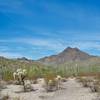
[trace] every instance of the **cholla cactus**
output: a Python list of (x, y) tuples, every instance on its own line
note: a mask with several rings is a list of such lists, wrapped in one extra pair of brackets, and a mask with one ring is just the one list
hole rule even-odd
[(31, 82), (29, 80), (25, 80), (25, 79), (27, 75), (27, 70), (25, 69), (17, 69), (16, 72), (13, 73), (14, 80), (15, 80), (17, 76), (19, 84), (22, 84), (24, 88), (24, 91), (27, 92), (28, 92), (32, 90)]
[(25, 92), (29, 92), (29, 91), (33, 90), (31, 84), (32, 83), (28, 80), (25, 80), (24, 83), (24, 90)]
[(14, 80), (16, 80), (17, 77), (17, 79), (20, 85), (22, 82), (24, 86), (24, 80), (27, 75), (27, 73), (26, 69), (20, 69), (22, 68), (18, 69), (17, 68), (16, 72), (13, 73)]
[(55, 77), (56, 88), (59, 89), (61, 88), (61, 84), (62, 78), (60, 75), (57, 75), (56, 79)]
[(48, 80), (47, 85), (47, 89), (46, 87), (47, 91), (53, 91), (57, 90), (61, 88), (61, 84), (62, 78), (60, 75), (57, 75), (57, 77), (53, 79)]
[(54, 89), (54, 81), (52, 80), (48, 80), (47, 87), (47, 91), (53, 91)]

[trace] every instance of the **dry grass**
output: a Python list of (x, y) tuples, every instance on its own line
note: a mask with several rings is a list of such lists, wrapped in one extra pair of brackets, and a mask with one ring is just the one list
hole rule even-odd
[(100, 80), (97, 79), (96, 76), (90, 76), (92, 77), (88, 76), (90, 77), (86, 76), (84, 77), (79, 77), (77, 78), (79, 82), (81, 82), (84, 87), (90, 88), (92, 92), (100, 92)]

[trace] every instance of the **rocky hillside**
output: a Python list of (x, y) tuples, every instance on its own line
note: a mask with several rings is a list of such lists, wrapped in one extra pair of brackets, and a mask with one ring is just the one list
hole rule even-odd
[(92, 65), (97, 64), (99, 64), (100, 58), (100, 57), (93, 56), (86, 53), (82, 51), (77, 48), (73, 48), (69, 47), (67, 48), (63, 51), (60, 53), (56, 55), (54, 55), (47, 57), (42, 58), (38, 60), (37, 61), (28, 59), (24, 57), (15, 59), (9, 59), (4, 57), (0, 57), (0, 66), (5, 66), (9, 68), (10, 67), (16, 68), (19, 67), (30, 67), (35, 66), (40, 67), (45, 65), (43, 64), (50, 65), (59, 65), (69, 63), (75, 63), (73, 62), (77, 63), (76, 62), (80, 63), (80, 65), (88, 64), (87, 63), (87, 62)]
[(88, 60), (86, 59), (94, 58), (94, 56), (88, 54), (82, 51), (77, 48), (73, 48), (69, 47), (65, 49), (65, 50), (60, 53), (56, 55), (54, 55), (47, 57), (42, 58), (37, 61), (47, 64), (62, 64), (68, 62), (81, 61)]

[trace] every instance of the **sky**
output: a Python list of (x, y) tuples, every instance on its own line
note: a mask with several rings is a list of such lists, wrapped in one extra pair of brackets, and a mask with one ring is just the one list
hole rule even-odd
[(100, 56), (100, 1), (98, 0), (0, 0), (0, 56), (3, 56), (9, 58), (26, 57), (30, 59), (37, 59), (42, 58), (42, 57), (56, 54), (60, 52), (66, 48), (70, 46), (71, 47), (76, 47), (90, 54)]

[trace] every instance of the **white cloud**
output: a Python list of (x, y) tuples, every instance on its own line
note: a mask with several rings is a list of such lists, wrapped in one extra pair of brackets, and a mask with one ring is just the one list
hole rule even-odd
[(96, 41), (88, 40), (89, 41), (85, 40), (87, 41), (83, 40), (84, 41), (79, 40), (81, 41), (72, 41), (64, 42), (63, 45), (65, 45), (73, 47), (77, 47), (83, 50), (90, 50), (91, 49), (100, 50), (100, 41)]
[(21, 54), (17, 53), (5, 52), (0, 52), (0, 56), (1, 56), (9, 58), (17, 58), (20, 57), (18, 58), (23, 57)]
[[(100, 50), (100, 41), (95, 41), (91, 40), (85, 41), (86, 40), (80, 41), (70, 41), (66, 40), (65, 42), (65, 40), (55, 39), (56, 40), (52, 39), (48, 39), (36, 38), (38, 39), (34, 38), (12, 38), (14, 39), (0, 40), (0, 43), (7, 43), (9, 48), (8, 49), (10, 48), (9, 46), (9, 44), (15, 43), (16, 45), (16, 43), (21, 45), (22, 44), (26, 45), (27, 46), (29, 45), (30, 52), (33, 52), (34, 55), (34, 51), (38, 50), (36, 51), (39, 51), (36, 53), (39, 53), (40, 52), (41, 54), (41, 50), (43, 53), (43, 48), (45, 53), (45, 51), (47, 52), (48, 50), (52, 50), (53, 53), (58, 53), (65, 49), (65, 48), (69, 46), (73, 47), (77, 47), (82, 50), (87, 51), (91, 50), (92, 49), (96, 50)], [(1, 47), (0, 45), (1, 50), (0, 50), (1, 51), (0, 55), (6, 56), (9, 57), (20, 57), (24, 56), (18, 53), (14, 53), (14, 50), (13, 51), (13, 53), (7, 52), (7, 50), (6, 48), (5, 47), (5, 46), (1, 48)], [(19, 46), (18, 49), (21, 49), (24, 53), (24, 51), (26, 47), (25, 48), (23, 47), (19, 48), (21, 47)], [(16, 47), (16, 52), (17, 50), (18, 52), (17, 47), (18, 45), (14, 46)], [(3, 51), (2, 49), (6, 49), (6, 50), (6, 51)], [(35, 50), (32, 49), (36, 48), (35, 49)], [(14, 48), (11, 48), (12, 49)]]
[(53, 50), (56, 52), (58, 52), (60, 50), (64, 49), (64, 45), (60, 42), (62, 41), (55, 39), (57, 40), (49, 39), (43, 39), (29, 38), (15, 38), (15, 39), (1, 40), (0, 41), (0, 42), (13, 43), (20, 43), (28, 45), (36, 46), (44, 48), (44, 49)]
[(38, 46), (40, 46), (45, 47), (49, 49), (54, 49), (55, 50), (59, 49), (63, 47), (63, 43), (62, 45), (59, 40), (55, 39), (57, 40), (47, 39), (21, 39), (22, 42), (33, 45)]

